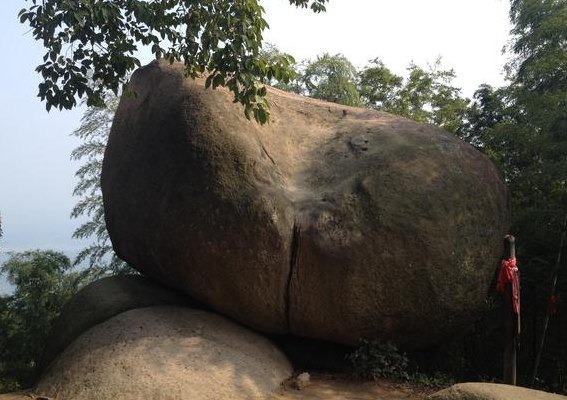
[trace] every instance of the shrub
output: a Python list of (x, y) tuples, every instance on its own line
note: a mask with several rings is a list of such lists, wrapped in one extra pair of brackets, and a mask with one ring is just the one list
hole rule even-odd
[(408, 370), (409, 360), (406, 354), (400, 352), (395, 344), (391, 342), (384, 342), (377, 340), (361, 340), (359, 347), (351, 353), (347, 355), (347, 358), (352, 364), (355, 374), (366, 379), (376, 379), (380, 377), (409, 380)]

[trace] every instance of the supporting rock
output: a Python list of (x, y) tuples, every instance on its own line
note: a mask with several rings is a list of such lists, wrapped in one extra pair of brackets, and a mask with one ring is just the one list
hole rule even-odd
[(107, 400), (131, 400), (150, 399), (177, 400), (181, 399), (202, 400), (228, 399), (233, 400), (266, 400), (279, 393), (283, 381), (290, 377), (293, 371), (290, 362), (270, 341), (220, 316), (203, 311), (173, 306), (162, 306), (136, 309), (122, 313), (92, 328), (80, 336), (62, 353), (57, 357), (39, 383), (36, 392), (62, 400), (86, 399)]

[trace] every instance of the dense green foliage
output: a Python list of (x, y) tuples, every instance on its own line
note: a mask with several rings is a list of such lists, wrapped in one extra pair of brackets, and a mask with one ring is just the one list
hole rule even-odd
[(406, 354), (399, 351), (396, 345), (391, 342), (382, 342), (378, 340), (367, 341), (363, 340), (355, 351), (347, 355), (347, 359), (352, 364), (353, 370), (358, 376), (367, 379), (388, 378), (409, 380), (409, 360)]
[(339, 54), (332, 56), (328, 54), (324, 54), (313, 61), (309, 62), (301, 75), (301, 80), (304, 85), (306, 94), (311, 97), (327, 101), (353, 106), (357, 106), (361, 105), (360, 93), (357, 88), (357, 72), (355, 67), (344, 56)]
[(463, 98), (459, 88), (452, 86), (452, 81), (455, 77), (454, 70), (443, 70), (440, 58), (426, 70), (412, 63), (407, 69), (408, 75), (406, 79), (390, 71), (379, 59), (375, 59), (365, 68), (361, 71), (359, 84), (361, 96), (366, 106), (376, 109), (389, 112), (409, 118), (419, 122), (433, 124), (455, 133), (462, 123), (467, 110), (468, 99)]
[[(517, 250), (522, 280), (522, 335), (518, 366), (520, 383), (530, 384), (534, 362), (543, 333), (543, 319), (555, 307), (558, 313), (550, 316), (549, 328), (545, 336), (544, 352), (538, 374), (538, 384), (547, 388), (567, 393), (567, 348), (564, 343), (567, 330), (567, 311), (564, 300), (567, 295), (567, 277), (564, 257), (558, 260), (561, 251), (560, 240), (567, 212), (567, 2), (560, 0), (513, 0), (510, 15), (514, 27), (509, 48), (511, 59), (507, 66), (510, 85), (497, 89), (484, 85), (479, 88), (458, 132), (461, 136), (491, 157), (500, 168), (509, 186), (512, 206), (512, 232), (517, 238)], [(464, 341), (461, 366), (471, 380), (481, 375), (498, 377), (501, 373), (501, 327), (499, 323), (501, 311), (496, 303), (491, 303), (486, 314)], [(549, 306), (550, 294), (555, 294), (559, 302), (553, 307)], [(551, 283), (556, 277), (558, 281), (555, 293), (551, 293)]]
[(41, 251), (37, 250), (13, 254), (0, 268), (0, 272), (15, 288), (13, 294), (0, 297), (0, 392), (29, 387), (34, 381), (36, 372), (35, 368), (39, 361), (52, 323), (59, 314), (64, 304), (78, 289), (86, 275), (72, 271), (70, 260), (63, 254), (51, 251)]
[[(210, 71), (208, 83), (214, 86), (226, 86), (231, 90), (236, 101), (244, 104), (246, 116), (253, 114), (261, 122), (267, 122), (269, 110), (264, 98), (265, 88), (257, 81), (274, 77), (284, 81), (291, 79), (288, 59), (284, 56), (267, 62), (258, 56), (261, 48), (263, 31), (268, 25), (263, 16), (264, 10), (256, 0), (175, 0), (155, 1), (133, 0), (85, 0), (79, 1), (57, 0), (30, 0), (31, 5), (19, 12), (20, 21), (31, 28), (33, 37), (42, 43), (46, 51), (41, 64), (37, 68), (43, 79), (39, 86), (39, 97), (46, 102), (46, 108), (56, 107), (69, 109), (77, 105), (77, 100), (85, 96), (89, 105), (101, 106), (104, 102), (105, 91), (110, 90), (117, 94), (129, 75), (141, 63), (134, 54), (140, 46), (148, 46), (156, 58), (184, 62), (187, 75), (196, 76)], [(324, 11), (327, 0), (289, 0), (290, 4), (300, 7), (309, 7), (315, 12)]]
[(274, 63), (276, 60), (284, 58), (289, 62), (288, 67), (290, 70), (290, 75), (291, 79), (286, 81), (278, 80), (277, 77), (273, 76), (265, 80), (266, 83), (273, 87), (286, 91), (298, 94), (302, 93), (304, 89), (301, 83), (300, 67), (292, 56), (281, 51), (274, 45), (270, 43), (265, 43), (260, 52), (259, 57), (267, 63)]
[[(378, 59), (374, 59), (365, 67), (357, 70), (343, 54), (330, 55), (324, 54), (313, 60), (307, 60), (289, 66), (294, 72), (294, 80), (283, 82), (272, 79), (269, 83), (277, 88), (327, 101), (353, 106), (363, 106), (400, 115), (420, 122), (434, 124), (452, 132), (459, 130), (466, 119), (469, 100), (463, 97), (459, 88), (452, 85), (455, 74), (453, 70), (444, 70), (439, 59), (431, 66), (426, 69), (411, 63), (407, 69), (407, 77), (395, 74)], [(271, 59), (284, 54), (272, 45), (268, 45), (262, 52), (262, 58)]]

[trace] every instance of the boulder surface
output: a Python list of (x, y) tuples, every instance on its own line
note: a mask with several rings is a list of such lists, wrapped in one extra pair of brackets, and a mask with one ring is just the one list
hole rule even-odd
[(47, 367), (51, 361), (81, 334), (90, 328), (109, 319), (118, 314), (131, 309), (162, 305), (193, 305), (188, 297), (170, 288), (165, 287), (149, 279), (139, 275), (118, 275), (97, 280), (83, 288), (68, 301), (51, 329), (42, 358), (40, 369)]
[(502, 251), (502, 239), (508, 227), (507, 190), (496, 168), (484, 155), (448, 132), (385, 113), (327, 103), (271, 89), (267, 97), (271, 107), (271, 123), (263, 126), (246, 119), (226, 89), (206, 90), (203, 79), (185, 79), (181, 65), (155, 62), (136, 71), (130, 84), (136, 96), (123, 96), (113, 124), (103, 164), (102, 185), (107, 225), (115, 250), (128, 263), (154, 279), (180, 289), (217, 310), (259, 330), (272, 333), (289, 333), (354, 345), (361, 338), (393, 339), (409, 349), (437, 344), (473, 320), (482, 307)]
[(292, 376), (292, 367), (286, 357), (268, 340), (220, 316), (203, 311), (173, 306), (159, 306), (126, 311), (90, 329), (78, 338), (58, 356), (41, 379), (35, 392), (60, 400), (83, 399), (112, 400), (118, 399), (125, 400), (155, 399), (166, 400), (190, 399), (195, 400), (258, 400), (270, 399), (280, 391), (282, 381)]
[(463, 383), (454, 385), (435, 394), (429, 397), (430, 400), (567, 400), (567, 397), (540, 391), (519, 387), (501, 384), (485, 383)]

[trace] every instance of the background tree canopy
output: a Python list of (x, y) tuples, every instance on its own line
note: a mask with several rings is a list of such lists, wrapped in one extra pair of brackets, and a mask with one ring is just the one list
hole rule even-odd
[[(90, 0), (75, 1), (63, 0), (31, 0), (31, 7), (22, 9), (19, 14), (20, 21), (30, 26), (34, 38), (42, 43), (46, 50), (42, 63), (36, 69), (43, 77), (38, 96), (45, 101), (47, 110), (53, 107), (69, 109), (77, 105), (77, 100), (86, 97), (88, 105), (103, 105), (105, 91), (110, 90), (117, 94), (129, 75), (140, 63), (134, 54), (140, 45), (149, 46), (156, 58), (165, 58), (171, 62), (182, 61), (185, 65), (187, 75), (194, 76), (210, 71), (208, 83), (213, 86), (226, 86), (233, 92), (236, 101), (243, 104), (247, 117), (252, 113), (261, 123), (268, 120), (268, 106), (264, 99), (265, 90), (259, 82), (274, 77), (284, 82), (293, 77), (289, 66), (292, 61), (286, 54), (268, 61), (258, 57), (262, 42), (262, 33), (268, 25), (263, 16), (264, 10), (256, 0), (173, 0), (155, 1), (133, 0), (104, 1)], [(327, 0), (289, 0), (290, 4), (305, 8), (309, 7), (315, 12), (324, 11)]]
[[(567, 326), (567, 312), (565, 300), (567, 293), (567, 281), (564, 258), (558, 257), (562, 251), (560, 243), (567, 211), (567, 2), (560, 0), (513, 0), (511, 4), (512, 40), (509, 47), (511, 58), (507, 66), (510, 85), (496, 89), (484, 85), (476, 92), (475, 101), (468, 113), (468, 118), (462, 129), (465, 138), (485, 152), (500, 166), (511, 192), (513, 219), (512, 231), (518, 238), (518, 252), (522, 277), (523, 336), (520, 357), (520, 370), (528, 384), (533, 371), (533, 363), (543, 334), (542, 326), (546, 313), (551, 315), (539, 376), (540, 382), (550, 385), (556, 390), (566, 391), (567, 350), (564, 339)], [(551, 286), (556, 277), (559, 282), (554, 292)]]
[(357, 106), (361, 105), (360, 94), (356, 86), (357, 72), (355, 68), (346, 57), (340, 54), (332, 56), (328, 54), (324, 54), (315, 60), (308, 63), (302, 74), (301, 78), (306, 90), (306, 94), (312, 97), (324, 100), (352, 106)]
[(103, 158), (114, 114), (118, 105), (118, 97), (109, 92), (105, 97), (105, 107), (89, 107), (82, 118), (80, 127), (72, 133), (83, 142), (71, 154), (71, 159), (84, 162), (75, 174), (78, 179), (73, 195), (80, 198), (70, 214), (73, 219), (84, 215), (89, 219), (75, 230), (73, 237), (79, 239), (94, 237), (94, 242), (80, 252), (74, 261), (75, 266), (86, 262), (92, 278), (99, 277), (106, 274), (117, 274), (127, 272), (134, 272), (114, 252), (106, 229), (100, 179)]
[(10, 283), (14, 285), (15, 291), (10, 295), (0, 297), (0, 392), (29, 387), (34, 383), (37, 364), (42, 354), (52, 322), (59, 314), (64, 304), (78, 289), (84, 280), (85, 274), (71, 271), (71, 261), (61, 253), (50, 251), (29, 251), (12, 255), (0, 268), (0, 272), (5, 275)]

